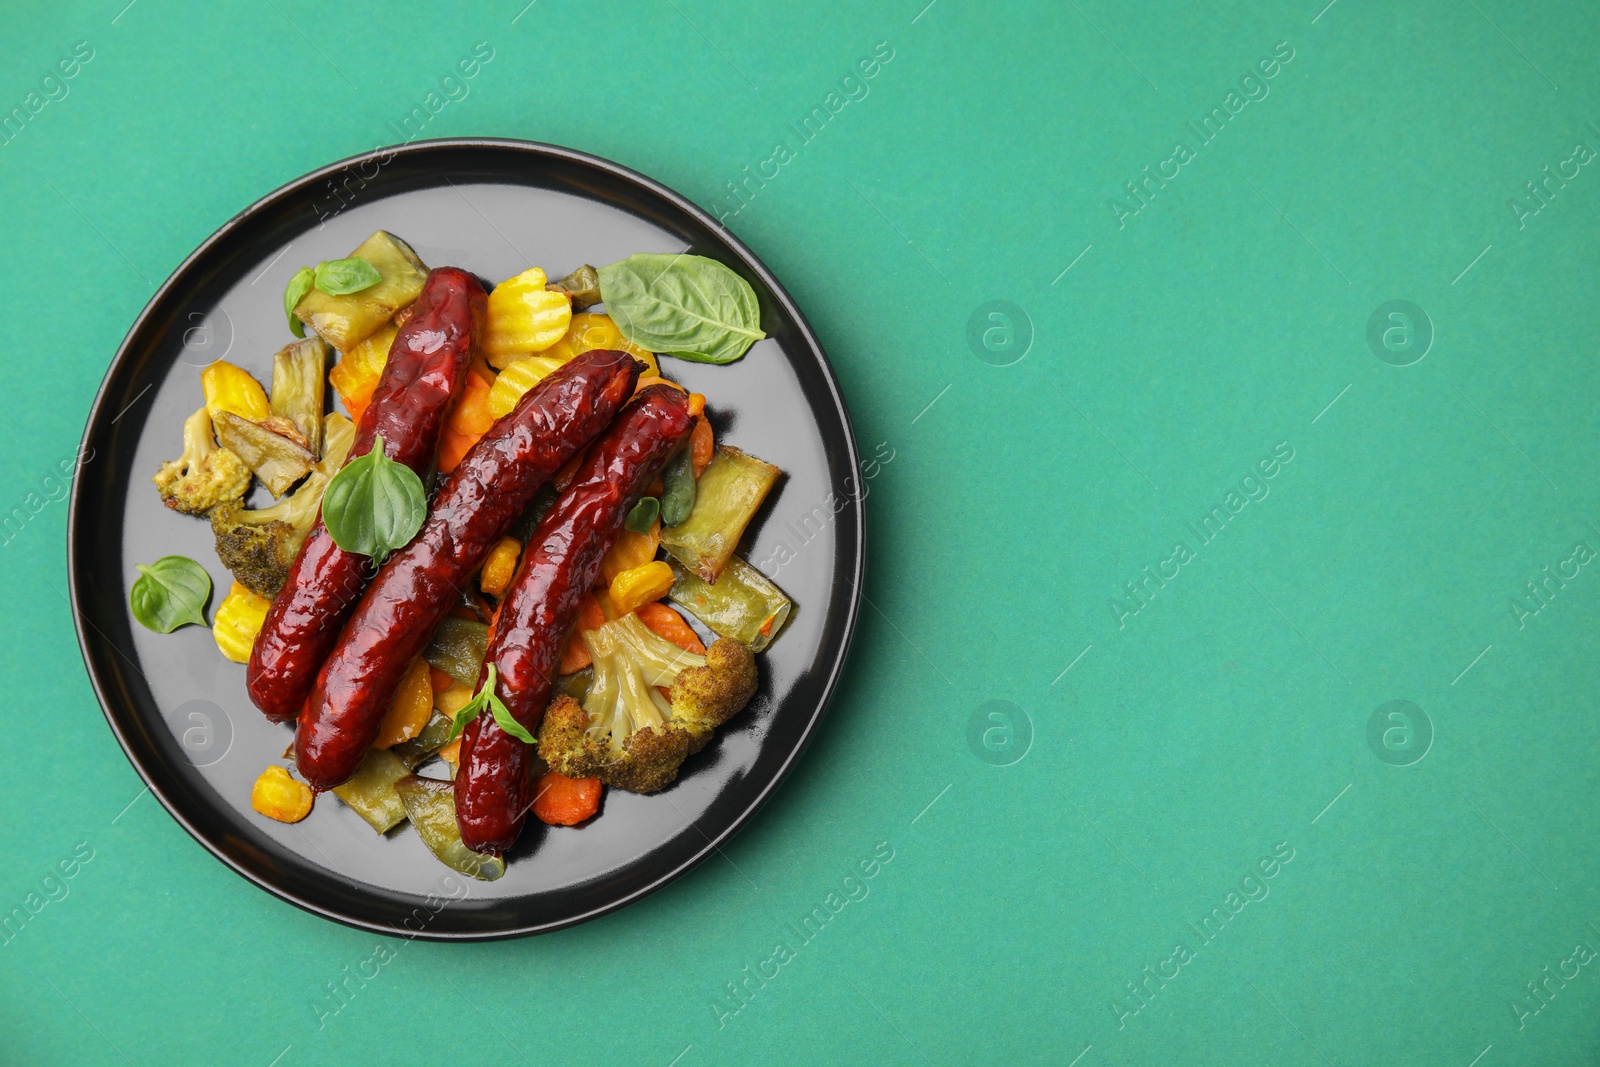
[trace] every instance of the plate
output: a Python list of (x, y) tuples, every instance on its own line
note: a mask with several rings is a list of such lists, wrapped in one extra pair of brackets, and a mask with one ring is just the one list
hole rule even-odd
[[(474, 139), (417, 142), (340, 161), (285, 185), (230, 220), (183, 262), (142, 311), (114, 358), (88, 419), (69, 519), (69, 568), (79, 645), (106, 719), (132, 764), (170, 814), (213, 855), (266, 891), (320, 916), (379, 933), (439, 940), (483, 940), (541, 933), (591, 919), (642, 897), (691, 869), (745, 824), (791, 771), (816, 729), (840, 675), (858, 611), (864, 560), (864, 514), (857, 451), (843, 399), (822, 348), (791, 298), (750, 250), (684, 196), (615, 163), (560, 147), (519, 141)], [(249, 809), (250, 786), (265, 766), (280, 760), (293, 732), (267, 722), (246, 697), (243, 666), (222, 659), (208, 629), (191, 626), (163, 636), (136, 625), (126, 604), (136, 565), (176, 552), (202, 562), (217, 585), (210, 610), (229, 586), (205, 522), (166, 511), (149, 479), (160, 464), (181, 452), (180, 423), (201, 401), (198, 372), (223, 357), (269, 382), (272, 353), (288, 341), (280, 295), (299, 266), (344, 255), (377, 228), (405, 238), (430, 266), (457, 265), (495, 282), (536, 264), (557, 276), (584, 262), (602, 266), (636, 252), (689, 252), (720, 260), (756, 289), (767, 337), (737, 363), (720, 367), (663, 358), (666, 374), (707, 396), (717, 437), (782, 467), (785, 476), (741, 544), (741, 552), (779, 584), (797, 606), (784, 634), (758, 660), (762, 683), (755, 700), (688, 763), (675, 786), (649, 797), (608, 790), (599, 816), (582, 829), (548, 828), (531, 819), (498, 882), (476, 882), (439, 865), (409, 826), (379, 837), (351, 810), (327, 795), (299, 825), (276, 824)]]

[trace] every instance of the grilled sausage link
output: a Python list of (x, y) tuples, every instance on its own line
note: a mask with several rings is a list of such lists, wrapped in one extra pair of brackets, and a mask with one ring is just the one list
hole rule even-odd
[[(581, 598), (596, 582), (602, 560), (620, 533), (626, 514), (689, 435), (694, 423), (685, 394), (667, 386), (652, 386), (640, 391), (586, 457), (572, 483), (538, 526), (491, 628), (481, 686), (491, 663), (497, 672), (496, 691), (516, 721), (536, 736), (555, 679), (562, 650), (576, 622)], [(491, 716), (480, 716), (465, 728), (454, 792), (463, 843), (478, 852), (503, 852), (515, 842), (533, 800), (529, 778), (534, 748), (503, 731)]]
[(297, 726), (296, 759), (301, 776), (318, 792), (339, 785), (354, 774), (376, 737), (400, 680), (498, 540), (506, 534), (542, 487), (583, 447), (606, 429), (633, 391), (643, 365), (621, 351), (595, 350), (579, 356), (535, 385), (468, 453), (441, 488), (416, 539), (385, 562), (360, 599), (323, 666)]
[[(434, 462), (445, 418), (462, 385), (476, 339), (482, 334), (487, 297), (477, 277), (458, 268), (444, 267), (430, 271), (411, 317), (396, 336), (378, 384), (361, 419), (347, 462), (369, 453), (377, 436), (382, 435), (386, 455), (421, 474)], [(370, 576), (369, 558), (343, 551), (334, 543), (319, 517), (274, 601), (256, 641), (247, 670), (247, 685), (252, 700), (272, 721), (287, 721), (301, 712), (321, 666)]]

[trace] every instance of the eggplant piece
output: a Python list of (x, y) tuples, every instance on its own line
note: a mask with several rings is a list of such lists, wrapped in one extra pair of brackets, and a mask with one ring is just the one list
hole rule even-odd
[(483, 623), (448, 615), (441, 623), (423, 656), (431, 666), (449, 675), (456, 681), (476, 691), (488, 641), (488, 627)]
[(480, 880), (493, 881), (504, 875), (505, 863), (500, 856), (485, 856), (467, 848), (461, 839), (455, 806), (452, 783), (437, 779), (409, 775), (396, 782), (394, 788), (401, 798), (405, 811), (426, 846), (441, 862), (452, 869)]
[(591, 266), (586, 264), (578, 268), (564, 278), (547, 284), (545, 288), (550, 291), (564, 293), (570, 296), (573, 311), (581, 311), (602, 302), (598, 272)]
[(363, 258), (380, 273), (380, 281), (358, 292), (336, 296), (312, 287), (296, 305), (293, 313), (303, 323), (339, 351), (346, 352), (378, 330), (402, 308), (414, 302), (421, 293), (428, 271), (413, 249), (399, 238), (385, 231), (377, 231), (349, 255)]
[(693, 509), (683, 523), (663, 529), (661, 543), (669, 554), (708, 583), (715, 583), (732, 557), (740, 539), (781, 472), (777, 467), (733, 447), (720, 445), (698, 481)]
[(317, 459), (311, 452), (285, 437), (227, 411), (219, 411), (214, 418), (215, 431), (220, 444), (240, 457), (276, 498), (281, 497), (297, 482), (310, 472)]
[(327, 368), (327, 344), (314, 336), (285, 347), (275, 354), (274, 359), (270, 406), (273, 416), (289, 420), (305, 440), (307, 449), (315, 458), (322, 456), (324, 400)]
[(352, 778), (331, 791), (353, 809), (379, 833), (383, 834), (407, 818), (406, 809), (394, 784), (409, 774), (411, 769), (401, 758), (389, 750), (371, 749), (366, 754), (360, 767)]
[(765, 650), (779, 634), (792, 612), (792, 604), (785, 594), (761, 572), (741, 558), (734, 556), (715, 583), (708, 583), (679, 564), (673, 564), (675, 579), (669, 597), (718, 635), (740, 642), (756, 653)]

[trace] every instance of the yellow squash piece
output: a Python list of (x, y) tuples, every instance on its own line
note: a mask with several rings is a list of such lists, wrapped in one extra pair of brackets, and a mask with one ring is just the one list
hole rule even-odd
[(207, 409), (214, 422), (220, 412), (227, 411), (251, 422), (258, 422), (269, 417), (271, 413), (265, 390), (259, 382), (242, 368), (219, 359), (206, 367), (200, 375)]
[(251, 792), (251, 806), (258, 813), (274, 820), (286, 823), (295, 823), (305, 818), (311, 811), (313, 804), (313, 794), (307, 785), (292, 778), (283, 767), (274, 765), (266, 768), (256, 781)]
[(480, 589), (491, 596), (502, 597), (514, 576), (523, 545), (516, 538), (507, 536), (502, 538), (491, 551), (480, 571)]
[(584, 352), (596, 349), (614, 349), (629, 353), (647, 364), (646, 375), (660, 376), (659, 366), (654, 354), (625, 340), (617, 326), (609, 316), (599, 313), (581, 313), (573, 315), (567, 332), (554, 344), (545, 350), (544, 354), (563, 363)]
[(271, 602), (234, 581), (228, 594), (218, 607), (212, 633), (223, 655), (232, 662), (245, 663), (250, 659), (254, 641), (262, 627)]
[(343, 355), (328, 374), (328, 381), (356, 422), (369, 402), (386, 364), (389, 351), (400, 329), (399, 321), (392, 320)]
[(608, 585), (624, 572), (641, 566), (654, 560), (660, 542), (661, 526), (658, 518), (646, 534), (624, 529), (601, 562), (601, 576)]
[(674, 575), (671, 566), (664, 561), (653, 561), (620, 573), (610, 583), (609, 594), (617, 612), (621, 615), (631, 613), (644, 604), (658, 600), (666, 595), (673, 585)]
[(417, 300), (429, 271), (410, 246), (389, 232), (377, 231), (350, 254), (366, 259), (380, 274), (380, 281), (364, 290), (344, 295), (332, 295), (313, 288), (302, 297), (294, 309), (295, 316), (340, 352), (347, 352), (377, 331), (400, 310)]
[(545, 350), (562, 338), (569, 328), (572, 316), (570, 294), (546, 290), (547, 277), (543, 271), (535, 266), (497, 285), (488, 297), (486, 330), (482, 348), (491, 366), (501, 370), (513, 361)]
[(495, 419), (502, 418), (513, 410), (522, 397), (536, 384), (562, 365), (560, 361), (541, 356), (534, 356), (514, 361), (506, 365), (496, 379), (489, 393), (488, 405), (490, 413)]
[(373, 744), (373, 748), (386, 749), (417, 736), (432, 716), (434, 698), (427, 661), (418, 656), (409, 666), (396, 691), (379, 729), (378, 735)]

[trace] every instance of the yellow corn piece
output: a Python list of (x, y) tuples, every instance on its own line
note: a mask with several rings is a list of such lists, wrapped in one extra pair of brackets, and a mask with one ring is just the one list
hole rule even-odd
[(264, 388), (255, 378), (238, 366), (219, 360), (206, 367), (201, 374), (201, 382), (207, 408), (214, 421), (221, 411), (227, 411), (254, 423), (270, 417), (270, 408)]
[(522, 546), (516, 538), (507, 536), (502, 538), (493, 548), (483, 564), (480, 575), (480, 589), (491, 596), (502, 597), (514, 576)]
[(659, 366), (654, 354), (625, 340), (614, 321), (606, 314), (585, 312), (573, 315), (567, 332), (554, 344), (545, 350), (544, 354), (563, 363), (584, 352), (596, 349), (611, 349), (625, 351), (649, 365), (646, 374), (660, 376)]
[(234, 581), (228, 594), (218, 606), (213, 631), (215, 641), (224, 656), (234, 662), (244, 663), (250, 659), (254, 641), (261, 630), (271, 602)]
[(674, 577), (671, 566), (664, 561), (653, 561), (620, 573), (610, 583), (609, 594), (614, 607), (620, 614), (625, 615), (632, 612), (642, 605), (658, 600), (667, 594), (673, 585)]
[(558, 341), (568, 330), (572, 316), (570, 295), (546, 290), (546, 274), (535, 266), (497, 285), (488, 297), (486, 330), (482, 345), (483, 351), (491, 365), (500, 370), (517, 359), (545, 350)]
[(658, 518), (649, 533), (643, 534), (624, 529), (601, 562), (601, 576), (608, 585), (624, 572), (644, 565), (654, 559), (660, 542), (661, 526)]
[(506, 365), (496, 379), (489, 393), (488, 405), (490, 414), (496, 419), (502, 418), (513, 410), (522, 397), (537, 383), (561, 366), (561, 362), (542, 356), (534, 356), (514, 361)]
[(434, 702), (431, 680), (426, 660), (419, 657), (412, 661), (395, 692), (372, 747), (386, 749), (401, 742), (409, 740), (419, 734), (430, 718)]
[(305, 818), (313, 807), (313, 794), (307, 785), (292, 778), (283, 767), (274, 765), (267, 767), (254, 783), (251, 793), (251, 806), (258, 813), (275, 820), (286, 823), (295, 823)]
[(355, 421), (359, 422), (386, 365), (390, 348), (400, 329), (399, 324), (393, 319), (370, 336), (344, 353), (329, 373), (328, 380)]

